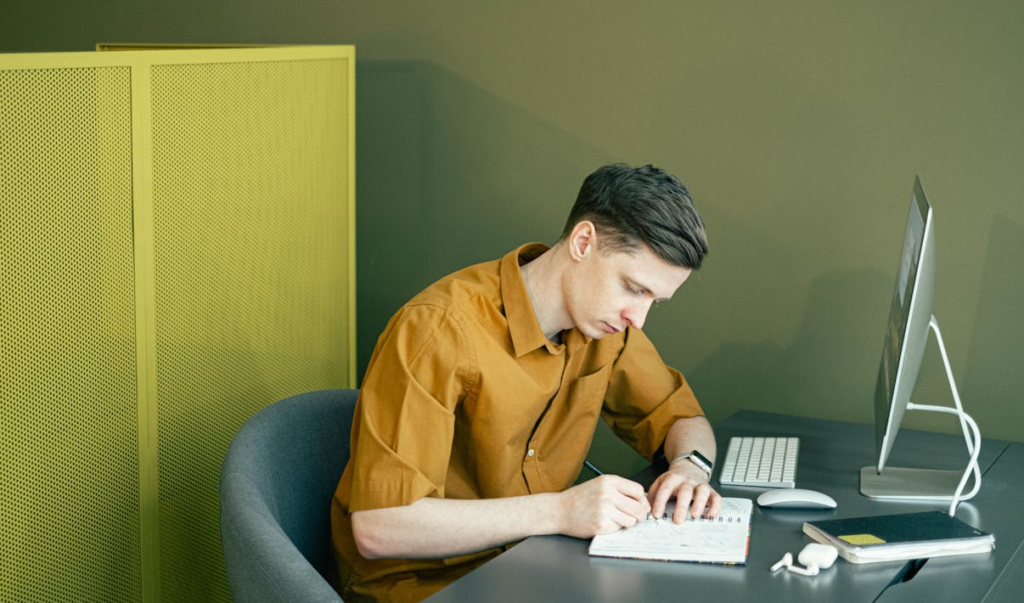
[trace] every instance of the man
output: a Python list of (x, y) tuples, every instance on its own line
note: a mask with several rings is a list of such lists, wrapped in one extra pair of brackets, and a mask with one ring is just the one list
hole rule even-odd
[[(380, 337), (364, 379), (354, 421), (351, 455), (332, 504), (332, 535), (339, 572), (337, 588), (346, 601), (417, 602), (529, 535), (558, 533), (583, 538), (632, 526), (650, 514), (661, 517), (670, 498), (678, 499), (673, 521), (681, 522), (687, 514), (717, 516), (722, 499), (708, 484), (716, 447), (712, 431), (682, 374), (665, 366), (641, 328), (652, 305), (671, 298), (708, 253), (704, 227), (685, 187), (673, 176), (651, 166), (610, 165), (586, 178), (560, 239), (552, 248), (529, 243), (497, 260), (466, 268), (434, 283), (399, 310)], [(640, 484), (609, 474), (573, 487), (590, 446), (599, 415), (609, 422), (616, 434), (650, 461), (663, 453), (671, 464), (646, 493)]]

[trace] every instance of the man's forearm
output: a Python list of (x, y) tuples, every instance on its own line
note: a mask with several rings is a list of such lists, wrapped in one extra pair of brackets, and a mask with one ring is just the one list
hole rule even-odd
[(714, 434), (710, 424), (703, 415), (689, 418), (679, 419), (672, 425), (664, 443), (664, 451), (666, 459), (670, 463), (680, 455), (691, 451), (696, 450), (714, 462), (717, 450)]
[(478, 500), (457, 500), (425, 498), (404, 506), (355, 512), (352, 516), (352, 529), (360, 553), (366, 558), (436, 558), (451, 557), (492, 548), (535, 535), (559, 533), (581, 538), (587, 538), (634, 525), (650, 512), (650, 505), (640, 484), (618, 476), (605, 475), (558, 493), (542, 493), (525, 496)]
[(539, 494), (528, 496), (479, 500), (460, 500), (424, 498), (405, 506), (357, 512), (352, 517), (353, 532), (361, 554), (368, 558), (439, 558), (456, 556), (492, 548), (520, 540), (532, 535), (553, 533), (557, 531), (554, 494)]

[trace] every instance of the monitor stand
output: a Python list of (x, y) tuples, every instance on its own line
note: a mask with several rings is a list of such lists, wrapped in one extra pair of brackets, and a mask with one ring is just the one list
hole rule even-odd
[[(929, 501), (951, 501), (964, 473), (958, 470), (942, 470), (896, 467), (885, 467), (880, 474), (875, 466), (866, 466), (861, 468), (860, 477), (860, 493), (869, 498)], [(971, 498), (967, 496), (961, 499)]]
[[(932, 315), (929, 322), (930, 330), (935, 333), (956, 407), (929, 406), (909, 403), (907, 409), (955, 414), (959, 417), (967, 449), (971, 456), (968, 466), (964, 471), (890, 467), (885, 467), (880, 474), (875, 466), (862, 467), (860, 477), (860, 492), (869, 498), (932, 501), (951, 501), (949, 514), (953, 515), (958, 501), (972, 498), (980, 490), (981, 474), (977, 461), (981, 443), (980, 432), (976, 423), (963, 409), (936, 317)], [(972, 491), (960, 497), (965, 485), (972, 471), (975, 477)]]

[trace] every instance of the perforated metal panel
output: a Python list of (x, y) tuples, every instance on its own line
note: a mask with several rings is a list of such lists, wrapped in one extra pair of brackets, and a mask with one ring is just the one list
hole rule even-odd
[(229, 601), (219, 538), (217, 483), (224, 452), (238, 428), (259, 408), (301, 391), (354, 385), (353, 51), (350, 46), (271, 49), (0, 55), (0, 601)]
[(221, 557), (217, 480), (220, 462), (236, 429), (260, 407), (297, 392), (348, 385), (349, 260), (349, 186), (348, 59), (329, 60), (157, 65), (152, 70), (152, 116), (153, 213), (159, 457), (161, 592), (164, 601), (229, 600)]
[(132, 222), (132, 178), (129, 68), (0, 69), (0, 511), (0, 601), (125, 601), (141, 598), (138, 424)]

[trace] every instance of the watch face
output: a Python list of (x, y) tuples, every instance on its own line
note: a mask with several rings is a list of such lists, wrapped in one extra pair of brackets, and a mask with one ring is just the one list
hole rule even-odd
[(681, 454), (673, 459), (670, 464), (685, 458), (706, 472), (710, 476), (713, 470), (713, 462), (698, 451), (694, 450), (689, 452)]
[(710, 473), (713, 465), (711, 461), (706, 457), (699, 452), (695, 450), (690, 453), (691, 459), (703, 468)]

